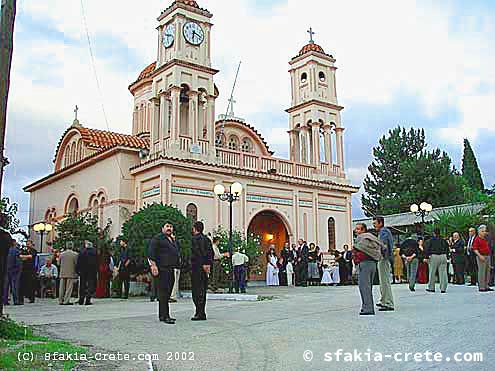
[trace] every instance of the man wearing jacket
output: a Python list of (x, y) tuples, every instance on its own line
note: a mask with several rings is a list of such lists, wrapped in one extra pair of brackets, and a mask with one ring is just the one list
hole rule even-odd
[(179, 245), (173, 236), (174, 226), (169, 222), (165, 222), (162, 228), (162, 232), (151, 239), (148, 259), (151, 267), (151, 272), (154, 277), (158, 277), (158, 292), (159, 308), (158, 312), (159, 316), (159, 320), (167, 324), (175, 324), (175, 319), (170, 317), (169, 306), (170, 297), (175, 281), (175, 276), (174, 269), (180, 267), (180, 250)]
[(449, 245), (444, 239), (440, 237), (440, 228), (434, 228), (433, 237), (426, 242), (424, 251), (425, 255), (428, 259), (429, 275), (429, 280), (427, 292), (435, 292), (436, 275), (438, 272), (441, 293), (446, 293), (448, 283), (447, 266), (447, 255), (449, 251)]
[(205, 310), (206, 304), (206, 297), (208, 285), (208, 278), (213, 260), (213, 251), (210, 239), (203, 234), (204, 228), (204, 224), (199, 221), (194, 223), (192, 230), (193, 235), (192, 240), (191, 268), (192, 282), (192, 296), (196, 309), (195, 315), (190, 319), (194, 321), (201, 321), (207, 319)]
[(377, 263), (382, 257), (381, 252), (383, 245), (379, 239), (367, 231), (367, 226), (363, 223), (358, 223), (355, 228), (355, 234), (357, 235), (356, 242), (352, 251), (352, 257), (358, 272), (358, 283), (362, 304), (360, 315), (375, 315), (372, 289), (375, 273), (376, 275)]
[(79, 254), (76, 265), (76, 270), (80, 278), (79, 287), (79, 305), (92, 305), (91, 299), (95, 294), (98, 268), (97, 261), (97, 254), (92, 242), (88, 241), (84, 241), (84, 247)]
[(384, 217), (376, 217), (373, 222), (374, 228), (379, 233), (378, 237), (385, 247), (382, 251), (382, 256), (377, 265), (380, 284), (380, 289), (381, 297), (380, 302), (376, 305), (380, 308), (379, 311), (394, 311), (394, 302), (390, 280), (391, 272), (391, 266), (390, 259), (392, 256), (394, 245), (393, 237), (389, 229), (384, 226)]

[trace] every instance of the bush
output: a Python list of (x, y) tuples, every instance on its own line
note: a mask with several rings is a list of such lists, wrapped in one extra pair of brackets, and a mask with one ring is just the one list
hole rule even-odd
[(189, 258), (191, 251), (191, 235), (192, 223), (190, 219), (185, 217), (180, 210), (172, 206), (156, 204), (146, 206), (134, 214), (122, 227), (122, 237), (128, 241), (128, 246), (130, 255), (137, 260), (142, 259), (147, 256), (148, 252), (149, 242), (155, 235), (159, 234), (163, 226), (164, 222), (168, 221), (173, 224), (175, 237), (179, 243), (181, 251), (181, 257), (185, 260)]

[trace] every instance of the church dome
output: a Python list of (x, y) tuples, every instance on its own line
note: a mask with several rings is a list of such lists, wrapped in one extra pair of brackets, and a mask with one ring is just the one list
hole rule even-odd
[(301, 56), (312, 51), (320, 53), (325, 54), (325, 53), (322, 47), (319, 45), (313, 42), (311, 42), (306, 45), (299, 51), (298, 56)]
[(191, 6), (196, 8), (200, 8), (199, 7), (196, 1), (192, 0), (175, 0), (175, 3), (180, 3)]

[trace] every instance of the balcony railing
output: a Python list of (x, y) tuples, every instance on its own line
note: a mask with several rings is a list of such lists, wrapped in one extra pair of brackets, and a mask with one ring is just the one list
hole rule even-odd
[(315, 178), (315, 175), (325, 175), (339, 177), (343, 177), (339, 165), (334, 165), (330, 166), (326, 163), (322, 163), (320, 169), (312, 165), (294, 162), (289, 160), (271, 157), (258, 156), (254, 154), (235, 151), (223, 148), (217, 148), (217, 157), (222, 165), (237, 167), (248, 170), (252, 170), (281, 175), (292, 176), (309, 179)]

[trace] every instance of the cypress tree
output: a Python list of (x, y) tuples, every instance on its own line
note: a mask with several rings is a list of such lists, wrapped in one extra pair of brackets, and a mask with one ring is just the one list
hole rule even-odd
[(484, 190), (484, 185), (479, 167), (473, 150), (468, 139), (464, 139), (464, 148), (462, 164), (462, 175), (465, 180), (469, 186), (474, 190), (480, 191)]

